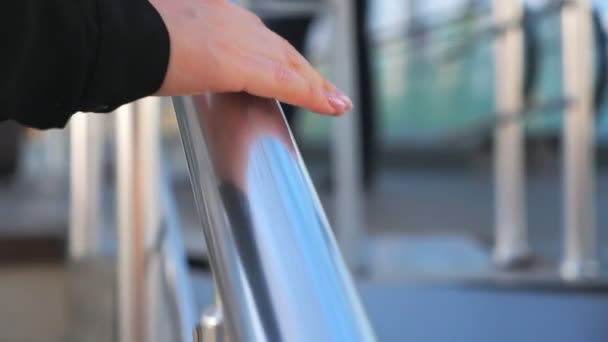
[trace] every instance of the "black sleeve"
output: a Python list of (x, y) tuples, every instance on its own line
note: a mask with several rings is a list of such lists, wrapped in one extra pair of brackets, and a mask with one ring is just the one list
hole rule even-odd
[(154, 93), (163, 82), (169, 58), (169, 34), (160, 16), (147, 0), (1, 0), (0, 10), (0, 120), (13, 119), (25, 125), (38, 128), (62, 127), (75, 111), (107, 112), (123, 104)]

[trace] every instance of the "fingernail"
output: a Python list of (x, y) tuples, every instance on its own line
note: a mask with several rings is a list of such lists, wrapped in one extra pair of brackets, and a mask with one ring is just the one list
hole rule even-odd
[(327, 92), (325, 94), (329, 104), (333, 107), (336, 111), (341, 112), (348, 110), (348, 103), (343, 100), (341, 96), (336, 93)]
[(353, 103), (351, 99), (349, 97), (344, 94), (340, 94), (340, 97), (342, 100), (347, 106), (346, 110), (351, 110), (353, 107)]
[(334, 90), (334, 91), (336, 95), (346, 106), (346, 110), (351, 110), (353, 107), (353, 103), (351, 99), (345, 94), (342, 91), (335, 87)]

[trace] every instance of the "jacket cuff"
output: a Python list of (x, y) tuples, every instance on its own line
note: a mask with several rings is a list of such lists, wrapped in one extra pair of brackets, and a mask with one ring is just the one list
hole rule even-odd
[(169, 33), (161, 17), (154, 7), (146, 0), (97, 0), (97, 38), (95, 50), (95, 58), (88, 74), (80, 104), (79, 111), (98, 112), (109, 112), (121, 105), (155, 93), (161, 86), (164, 80), (169, 61), (170, 45)]

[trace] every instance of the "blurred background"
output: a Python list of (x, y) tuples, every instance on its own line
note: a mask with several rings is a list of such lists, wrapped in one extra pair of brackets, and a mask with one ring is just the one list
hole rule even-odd
[[(608, 89), (608, 3), (604, 1), (491, 0), (356, 0), (350, 4), (354, 79), (347, 85), (355, 100), (354, 126), (336, 124), (335, 120), (284, 106), (290, 126), (354, 276), (380, 341), (608, 341), (608, 230)], [(100, 162), (91, 166), (100, 178), (97, 196), (99, 233), (96, 257), (70, 263), (68, 232), (75, 216), (70, 211), (74, 172), (73, 158), (76, 116), (66, 129), (41, 132), (2, 122), (0, 129), (0, 342), (71, 341), (118, 341), (115, 261), (118, 247), (116, 225), (116, 113), (96, 116), (90, 128), (100, 137), (90, 152), (99, 155)], [(199, 313), (211, 302), (208, 260), (174, 113), (169, 98), (160, 101), (162, 144), (174, 195)], [(277, 0), (246, 2), (269, 26), (293, 43), (330, 79), (340, 79), (334, 57), (335, 15), (339, 5), (323, 3), (287, 6)], [(351, 127), (356, 139), (355, 162), (345, 166), (358, 168), (356, 188), (341, 181), (336, 154), (349, 152), (341, 148), (339, 131)], [(583, 58), (567, 56), (572, 46), (563, 33), (569, 28), (563, 12), (587, 2), (591, 12), (580, 25), (590, 27), (589, 35), (575, 36)], [(334, 203), (339, 191), (356, 198), (362, 209), (360, 227), (343, 227), (338, 217), (352, 213)], [(340, 229), (358, 229), (356, 245), (342, 246)], [(569, 86), (569, 72), (579, 76), (586, 71), (589, 86)], [(568, 142), (569, 135), (590, 141), (582, 147)], [(569, 171), (580, 176), (568, 189)], [(588, 133), (575, 130), (581, 125), (591, 125)], [(589, 120), (567, 122), (585, 115)]]

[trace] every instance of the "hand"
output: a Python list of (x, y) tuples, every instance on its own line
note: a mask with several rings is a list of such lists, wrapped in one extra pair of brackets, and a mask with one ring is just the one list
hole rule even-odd
[(265, 27), (259, 18), (250, 12), (236, 5), (220, 0), (149, 0), (163, 18), (170, 34), (171, 48), (169, 64), (163, 85), (159, 91), (159, 95), (176, 95), (195, 94), (207, 92), (245, 92), (262, 97), (273, 98), (323, 114), (342, 114), (352, 108), (352, 102), (319, 74), (289, 43)]

